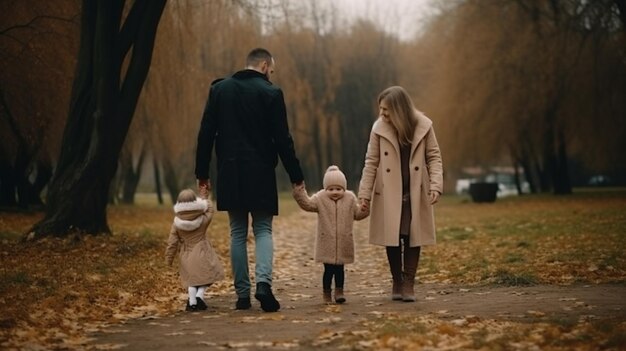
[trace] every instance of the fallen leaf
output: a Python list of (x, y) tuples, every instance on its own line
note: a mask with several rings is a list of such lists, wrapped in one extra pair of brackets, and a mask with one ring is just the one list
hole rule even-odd
[(532, 316), (537, 317), (541, 317), (545, 316), (545, 313), (540, 311), (530, 310), (529, 309), (526, 313)]

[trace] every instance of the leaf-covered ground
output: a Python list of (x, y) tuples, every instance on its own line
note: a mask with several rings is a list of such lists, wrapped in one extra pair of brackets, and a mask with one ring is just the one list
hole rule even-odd
[[(501, 199), (492, 204), (474, 204), (461, 197), (445, 197), (437, 207), (438, 245), (424, 249), (419, 271), (418, 300), (415, 304), (392, 303), (387, 297), (390, 280), (383, 249), (367, 244), (367, 220), (356, 224), (357, 262), (347, 267), (348, 304), (324, 306), (319, 295), (321, 267), (312, 261), (315, 215), (301, 212), (288, 197), (281, 198), (281, 215), (275, 219), (275, 290), (284, 308), (277, 314), (264, 314), (255, 305), (251, 311), (233, 311), (234, 298), (229, 273), (227, 217), (219, 212), (208, 234), (227, 268), (227, 279), (209, 288), (207, 300), (211, 308), (203, 314), (182, 313), (185, 296), (177, 281), (176, 270), (165, 266), (163, 253), (172, 216), (170, 206), (116, 206), (109, 208), (109, 222), (114, 232), (113, 236), (45, 240), (34, 243), (19, 243), (19, 235), (40, 218), (40, 214), (0, 213), (0, 349), (103, 349), (116, 347), (166, 349), (169, 341), (181, 340), (200, 348), (284, 348), (415, 349), (622, 349), (626, 347), (626, 305), (614, 297), (626, 292), (626, 259), (623, 254), (626, 244), (626, 191), (579, 192), (569, 197), (535, 196)], [(159, 345), (156, 335), (167, 340)], [(505, 312), (497, 303), (511, 307)], [(253, 260), (253, 239), (249, 248)]]

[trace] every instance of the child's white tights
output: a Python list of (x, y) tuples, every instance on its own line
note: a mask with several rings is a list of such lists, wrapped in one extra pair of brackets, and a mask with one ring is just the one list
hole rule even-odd
[(197, 288), (196, 298), (200, 298), (204, 299), (204, 294), (207, 288), (207, 286), (200, 286), (198, 287)]
[(189, 286), (188, 288), (189, 300), (189, 304), (192, 305), (192, 306), (197, 304), (196, 294), (197, 294), (198, 289), (197, 287)]
[(197, 303), (197, 298), (204, 298), (204, 294), (207, 288), (207, 286), (201, 286), (197, 287), (192, 286), (188, 287), (189, 300), (189, 304), (192, 305), (196, 305)]

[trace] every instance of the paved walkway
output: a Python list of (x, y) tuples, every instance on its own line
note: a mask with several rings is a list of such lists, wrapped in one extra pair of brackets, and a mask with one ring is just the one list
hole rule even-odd
[(196, 313), (177, 312), (171, 317), (155, 319), (151, 318), (136, 320), (109, 328), (92, 336), (94, 340), (91, 345), (97, 348), (121, 348), (127, 350), (152, 350), (263, 349), (335, 349), (327, 343), (329, 336), (350, 332), (356, 334), (366, 331), (365, 323), (390, 313), (423, 315), (430, 314), (445, 320), (453, 320), (468, 316), (519, 321), (554, 320), (576, 320), (586, 316), (611, 317), (626, 321), (626, 286), (601, 285), (584, 286), (480, 287), (440, 284), (421, 284), (417, 285), (418, 300), (415, 304), (391, 301), (389, 297), (390, 280), (383, 248), (367, 245), (367, 220), (358, 223), (354, 229), (357, 242), (357, 263), (347, 266), (346, 283), (347, 303), (342, 305), (323, 305), (321, 295), (322, 265), (312, 261), (315, 224), (315, 214), (297, 212), (290, 216), (278, 216), (275, 221), (275, 274), (274, 291), (282, 306), (278, 313), (264, 313), (255, 299), (251, 310), (243, 311), (234, 310), (235, 294), (212, 296), (207, 298), (209, 310)]

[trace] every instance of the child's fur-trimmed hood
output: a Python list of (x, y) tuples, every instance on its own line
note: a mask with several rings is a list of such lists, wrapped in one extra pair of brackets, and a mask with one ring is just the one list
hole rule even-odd
[(191, 231), (199, 228), (202, 223), (203, 219), (202, 215), (208, 210), (209, 206), (208, 201), (197, 197), (195, 201), (189, 202), (176, 203), (174, 206), (174, 212), (177, 214), (174, 220), (174, 224), (178, 229), (186, 231)]

